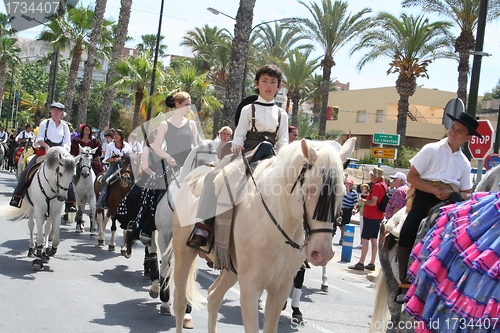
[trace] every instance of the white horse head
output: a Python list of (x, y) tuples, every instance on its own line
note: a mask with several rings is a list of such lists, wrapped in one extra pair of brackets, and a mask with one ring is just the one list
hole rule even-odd
[(75, 161), (77, 169), (76, 175), (78, 179), (80, 175), (84, 178), (86, 178), (91, 174), (92, 170), (92, 159), (98, 147), (94, 148), (88, 147), (83, 147), (79, 144), (79, 155), (75, 157)]

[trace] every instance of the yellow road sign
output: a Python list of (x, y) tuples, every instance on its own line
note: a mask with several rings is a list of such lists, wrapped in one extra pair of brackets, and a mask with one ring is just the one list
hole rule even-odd
[(372, 157), (390, 159), (395, 159), (397, 156), (397, 149), (393, 148), (372, 148)]

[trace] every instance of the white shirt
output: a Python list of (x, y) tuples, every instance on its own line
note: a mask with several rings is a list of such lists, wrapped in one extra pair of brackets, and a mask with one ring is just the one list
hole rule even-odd
[(447, 184), (453, 184), (459, 187), (460, 190), (470, 190), (473, 186), (470, 175), (471, 169), (470, 162), (460, 149), (454, 153), (448, 143), (448, 138), (444, 138), (438, 142), (427, 144), (410, 161), (411, 165), (417, 170), (423, 180), (437, 181), (441, 181)]
[[(54, 143), (58, 143), (62, 141), (62, 146), (69, 151), (71, 146), (71, 136), (68, 125), (65, 121), (61, 121), (58, 127), (51, 117), (48, 121), (49, 122), (47, 132), (47, 136), (46, 138)], [(45, 133), (47, 125), (47, 120), (43, 120), (40, 124), (36, 138), (36, 142), (43, 141), (45, 140)]]
[(0, 142), (7, 142), (8, 140), (8, 133), (6, 132), (1, 132), (0, 135)]
[(132, 153), (132, 151), (131, 147), (128, 143), (124, 141), (123, 144), (123, 148), (121, 149), (117, 148), (114, 142), (109, 143), (106, 148), (105, 158), (104, 158), (103, 162), (105, 162), (110, 158), (118, 156), (122, 156), (126, 154), (127, 153)]
[[(280, 127), (277, 133), (277, 140), (275, 146), (278, 151), (284, 146), (288, 144), (288, 116), (285, 110), (282, 109), (275, 105), (271, 106), (266, 106), (255, 104), (255, 126), (258, 132), (275, 132), (278, 122), (278, 115), (281, 111)], [(236, 145), (243, 146), (248, 132), (250, 132), (252, 128), (252, 104), (242, 107), (239, 123), (234, 132), (234, 137), (232, 143), (233, 147)], [(270, 102), (265, 101), (260, 95), (256, 101), (263, 103), (274, 103), (274, 100)]]
[(32, 142), (35, 138), (35, 136), (33, 132), (28, 132), (25, 130), (24, 130), (18, 134), (15, 140), (17, 142), (21, 139), (32, 139)]
[(136, 141), (133, 143), (129, 143), (133, 152), (136, 153), (142, 153), (143, 149), (142, 144), (140, 142)]

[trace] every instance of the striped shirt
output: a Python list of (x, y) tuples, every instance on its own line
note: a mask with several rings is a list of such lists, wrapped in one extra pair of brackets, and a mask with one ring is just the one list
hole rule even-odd
[(341, 209), (353, 209), (355, 205), (358, 200), (358, 196), (357, 192), (353, 189), (353, 190), (345, 194), (345, 195), (343, 198)]

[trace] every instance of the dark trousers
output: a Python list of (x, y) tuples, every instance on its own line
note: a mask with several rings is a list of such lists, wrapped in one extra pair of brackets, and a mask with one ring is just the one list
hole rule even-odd
[(413, 248), (416, 237), (420, 223), (427, 216), (430, 209), (441, 201), (434, 195), (430, 193), (424, 192), (417, 189), (415, 195), (413, 205), (411, 210), (408, 214), (405, 220), (400, 233), (399, 244), (400, 247), (409, 248)]

